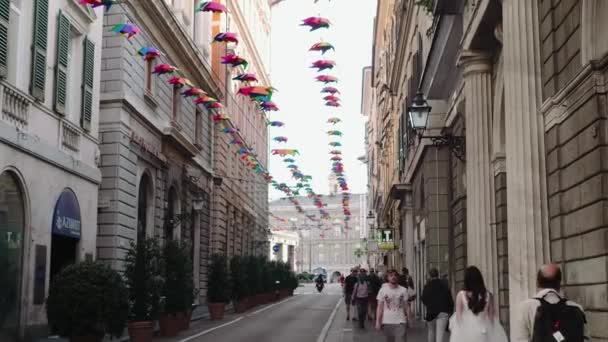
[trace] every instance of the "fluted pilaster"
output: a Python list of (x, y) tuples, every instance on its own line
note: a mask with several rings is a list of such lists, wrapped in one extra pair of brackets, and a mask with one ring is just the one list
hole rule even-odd
[(467, 204), (467, 264), (477, 266), (482, 272), (491, 291), (497, 291), (496, 242), (495, 233), (492, 227), (492, 214), (494, 210), (493, 175), (491, 164), (492, 146), (492, 99), (492, 63), (491, 56), (486, 53), (466, 50), (461, 53), (459, 63), (463, 68), (466, 103), (465, 108), (466, 136)]
[[(543, 116), (540, 112), (541, 98), (540, 55), (538, 1), (503, 0), (505, 100), (507, 190), (508, 206), (508, 231), (509, 293), (511, 305), (516, 305), (536, 291), (536, 272), (540, 265), (549, 260), (548, 220)], [(511, 322), (516, 322), (517, 310), (510, 310)]]

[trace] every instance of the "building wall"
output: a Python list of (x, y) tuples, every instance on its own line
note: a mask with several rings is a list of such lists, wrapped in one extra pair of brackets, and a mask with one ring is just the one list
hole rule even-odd
[[(176, 75), (152, 75), (146, 61), (134, 53), (143, 47), (154, 46), (163, 52), (162, 56), (151, 62), (153, 66), (163, 62), (180, 68), (179, 73), (213, 96), (218, 87), (210, 76), (210, 68), (205, 63), (204, 51), (195, 44), (184, 28), (188, 28), (189, 22), (184, 20), (183, 14), (193, 14), (194, 9), (173, 11), (162, 1), (145, 2), (129, 2), (115, 5), (104, 17), (104, 43), (101, 85), (101, 109), (103, 113), (100, 124), (102, 182), (99, 194), (100, 207), (99, 211), (98, 256), (118, 270), (123, 269), (123, 261), (131, 243), (138, 240), (138, 228), (144, 221), (138, 214), (140, 187), (144, 186), (143, 178), (149, 179), (145, 217), (144, 236), (159, 238), (162, 242), (168, 238), (177, 239), (190, 248), (193, 261), (195, 283), (200, 292), (199, 300), (204, 302), (209, 251), (212, 182), (212, 130), (211, 113), (200, 107), (196, 109), (191, 98), (182, 98), (180, 89), (168, 84), (168, 79)], [(129, 40), (108, 31), (115, 25), (127, 22), (140, 26), (141, 32)], [(194, 197), (200, 197), (204, 208), (198, 212), (193, 209)], [(170, 197), (171, 189), (175, 189), (176, 198)], [(197, 111), (200, 117), (197, 137)], [(172, 15), (158, 16), (166, 11)], [(146, 86), (149, 78), (151, 87)]]
[[(564, 272), (564, 290), (569, 297), (585, 307), (593, 339), (597, 341), (608, 341), (608, 329), (605, 323), (608, 318), (608, 275), (606, 266), (608, 262), (608, 224), (605, 213), (606, 201), (606, 125), (607, 114), (605, 82), (606, 72), (606, 49), (596, 42), (588, 40), (588, 27), (599, 29), (600, 22), (607, 20), (608, 13), (601, 3), (590, 1), (552, 1), (544, 0), (539, 2), (540, 8), (543, 70), (542, 74), (545, 123), (546, 127), (545, 139), (546, 145), (551, 251), (552, 259), (561, 264)], [(597, 50), (595, 55), (585, 54), (593, 61), (583, 60), (584, 50)], [(555, 106), (561, 106), (562, 110), (556, 115)]]
[[(450, 278), (453, 290), (456, 291), (464, 286), (464, 271), (467, 265), (467, 233), (466, 208), (467, 204), (466, 197), (466, 167), (464, 163), (457, 158), (451, 155), (449, 160), (450, 164), (451, 185), (450, 194), (450, 238), (449, 245), (451, 242), (450, 251)], [(459, 115), (452, 127), (456, 135), (464, 136), (465, 124), (463, 117)]]
[[(19, 237), (22, 253), (18, 310), (19, 316), (14, 318), (19, 326), (18, 331), (7, 336), (3, 327), (0, 332), (0, 339), (11, 341), (18, 337), (31, 338), (45, 335), (47, 321), (44, 300), (48, 294), (51, 272), (52, 231), (54, 210), (62, 191), (71, 190), (77, 198), (81, 219), (80, 225), (81, 235), (76, 244), (75, 256), (77, 261), (94, 258), (97, 215), (97, 187), (102, 179), (97, 164), (99, 156), (97, 139), (99, 110), (98, 105), (102, 30), (101, 11), (89, 11), (80, 7), (75, 0), (60, 0), (56, 1), (3, 1), (2, 6), (9, 6), (8, 36), (0, 38), (9, 42), (5, 49), (7, 56), (7, 72), (0, 80), (0, 173), (8, 172), (16, 181), (23, 195), (24, 219), (23, 235)], [(68, 78), (71, 82), (66, 89), (67, 109), (62, 113), (55, 110), (55, 69), (57, 58), (58, 17), (60, 13), (66, 17), (70, 25), (70, 44), (67, 65)], [(80, 124), (83, 113), (81, 102), (85, 38), (94, 43), (92, 73), (94, 80), (93, 86), (90, 125)], [(36, 31), (46, 44), (38, 50), (43, 58), (39, 59), (41, 72), (36, 76), (43, 80), (39, 86), (39, 92), (34, 92), (32, 79), (34, 63), (32, 48)], [(37, 21), (41, 29), (34, 31), (36, 5), (42, 9), (38, 12), (47, 15), (38, 17)], [(35, 298), (35, 291), (42, 295)]]
[[(221, 98), (236, 127), (240, 128), (240, 135), (249, 148), (256, 153), (260, 162), (264, 167), (268, 167), (268, 132), (266, 124), (267, 117), (255, 104), (237, 93), (242, 83), (230, 80), (245, 70), (241, 68), (230, 68), (221, 64), (221, 57), (231, 51), (249, 61), (250, 65), (247, 71), (255, 73), (260, 81), (260, 86), (270, 86), (268, 65), (270, 28), (270, 9), (267, 3), (257, 0), (252, 2), (221, 1), (228, 7), (229, 13), (222, 16), (215, 14), (212, 29), (212, 35), (226, 31), (238, 33), (240, 41), (238, 45), (213, 44), (211, 58), (212, 71), (221, 87)], [(213, 195), (214, 228), (212, 236), (212, 251), (230, 255), (254, 253), (267, 256), (268, 247), (268, 191), (267, 182), (258, 174), (247, 168), (238, 155), (239, 145), (229, 145), (232, 138), (216, 129), (213, 142), (214, 173), (223, 179), (223, 184)]]

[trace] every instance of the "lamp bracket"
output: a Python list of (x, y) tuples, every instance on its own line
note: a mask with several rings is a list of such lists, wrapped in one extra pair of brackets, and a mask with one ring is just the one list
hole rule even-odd
[(433, 145), (439, 147), (443, 146), (447, 146), (452, 154), (462, 162), (466, 162), (466, 142), (465, 137), (461, 136), (456, 136), (450, 133), (449, 133), (438, 136), (427, 136), (421, 135), (420, 139), (428, 138), (432, 141)]

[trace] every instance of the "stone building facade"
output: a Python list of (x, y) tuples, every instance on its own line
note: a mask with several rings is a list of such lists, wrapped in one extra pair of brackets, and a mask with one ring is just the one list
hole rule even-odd
[[(375, 41), (372, 88), (368, 90), (373, 102), (369, 123), (367, 160), (370, 170), (370, 209), (376, 213), (377, 224), (399, 226), (401, 250), (393, 265), (412, 268), (419, 285), (424, 283), (428, 269), (436, 266), (447, 276), (454, 292), (462, 288), (463, 270), (468, 265), (476, 265), (483, 271), (489, 289), (495, 293), (501, 320), (507, 326), (518, 317), (513, 307), (536, 292), (536, 272), (541, 264), (551, 261), (559, 263), (564, 271), (564, 293), (585, 307), (594, 341), (608, 341), (608, 331), (605, 327), (608, 292), (606, 222), (604, 177), (606, 94), (604, 82), (608, 57), (608, 44), (598, 36), (606, 29), (608, 7), (603, 1), (585, 0), (432, 1), (426, 6), (416, 6), (412, 0), (381, 1), (379, 5)], [(432, 109), (422, 137), (414, 132), (407, 117), (407, 109), (417, 92), (422, 93)]]
[[(212, 30), (213, 35), (222, 32), (236, 32), (240, 40), (238, 45), (213, 44), (211, 55), (212, 71), (217, 78), (222, 92), (222, 101), (226, 106), (227, 111), (239, 129), (243, 141), (256, 155), (263, 167), (268, 168), (268, 140), (267, 117), (255, 103), (237, 93), (242, 83), (231, 79), (244, 71), (243, 67), (231, 68), (221, 64), (221, 57), (227, 53), (235, 53), (249, 62), (248, 72), (256, 73), (260, 86), (272, 86), (269, 77), (270, 56), (270, 6), (266, 0), (255, 0), (244, 2), (232, 0), (222, 1), (228, 8), (228, 14), (214, 14)], [(247, 168), (238, 155), (239, 145), (230, 145), (231, 137), (214, 129), (214, 173), (223, 180), (222, 185), (213, 195), (213, 220), (212, 251), (231, 255), (255, 254), (266, 255), (269, 248), (268, 209), (268, 185), (262, 176)]]
[(287, 199), (281, 199), (270, 202), (270, 225), (271, 229), (282, 231), (296, 231), (299, 237), (299, 241), (295, 251), (295, 263), (297, 272), (311, 272), (320, 267), (324, 267), (330, 277), (337, 271), (341, 274), (348, 273), (353, 266), (367, 266), (367, 254), (355, 255), (356, 250), (365, 251), (364, 237), (366, 222), (365, 212), (366, 204), (366, 196), (362, 194), (351, 194), (350, 201), (351, 219), (349, 225), (350, 229), (344, 229), (342, 206), (342, 197), (335, 193), (331, 195), (322, 197), (326, 206), (325, 210), (331, 215), (329, 220), (319, 220), (318, 209), (310, 199), (304, 196), (295, 197), (300, 203), (304, 211), (304, 214), (298, 212), (292, 203)]
[(64, 266), (74, 262), (94, 258), (97, 226), (97, 188), (101, 181), (101, 174), (99, 169), (98, 132), (102, 31), (102, 11), (83, 8), (75, 0), (56, 0), (18, 1), (2, 0), (0, 4), (0, 262), (2, 269), (0, 280), (0, 297), (3, 304), (0, 310), (0, 341), (11, 341), (33, 338), (45, 334), (46, 317), (45, 302), (51, 280)]
[[(194, 14), (194, 4), (178, 8), (162, 1), (127, 1), (113, 7), (104, 17), (104, 47), (102, 56), (100, 140), (102, 181), (99, 191), (99, 225), (97, 246), (98, 258), (111, 264), (114, 268), (122, 269), (122, 262), (130, 244), (146, 237), (156, 237), (162, 241), (176, 239), (190, 246), (195, 278), (201, 296), (205, 296), (207, 263), (209, 252), (211, 223), (211, 195), (214, 190), (212, 163), (212, 134), (213, 126), (210, 113), (201, 107), (195, 107), (191, 99), (182, 97), (180, 88), (167, 82), (173, 75), (152, 75), (154, 65), (164, 63), (178, 67), (180, 74), (213, 96), (219, 96), (219, 89), (211, 73), (210, 56), (202, 47), (210, 42), (201, 35), (194, 35), (196, 25), (211, 25), (210, 18), (202, 14)], [(109, 29), (115, 25), (126, 22), (136, 24), (142, 32), (130, 39), (118, 36)], [(163, 52), (161, 57), (147, 61), (135, 54), (141, 47), (155, 46)]]

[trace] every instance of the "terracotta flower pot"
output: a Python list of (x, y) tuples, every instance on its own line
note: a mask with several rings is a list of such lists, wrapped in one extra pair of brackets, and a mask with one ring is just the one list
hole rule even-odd
[(225, 308), (226, 304), (224, 303), (208, 303), (209, 313), (210, 311), (211, 320), (219, 320), (223, 319), (225, 311)]
[(243, 298), (239, 300), (234, 302), (235, 310), (236, 313), (242, 313), (247, 311), (249, 306), (247, 298)]
[(88, 336), (71, 336), (70, 338), (70, 342), (101, 342), (103, 338), (103, 337), (91, 335), (86, 335)]
[(152, 321), (138, 321), (134, 322), (128, 322), (128, 329), (130, 340), (132, 342), (148, 342), (152, 341), (154, 325)]
[(180, 332), (183, 325), (182, 320), (178, 314), (162, 314), (159, 320), (160, 330), (160, 334), (163, 336), (176, 336)]
[(183, 316), (183, 323), (182, 330), (186, 330), (190, 328), (191, 318), (192, 320), (192, 314), (193, 310), (189, 310), (185, 312)]

